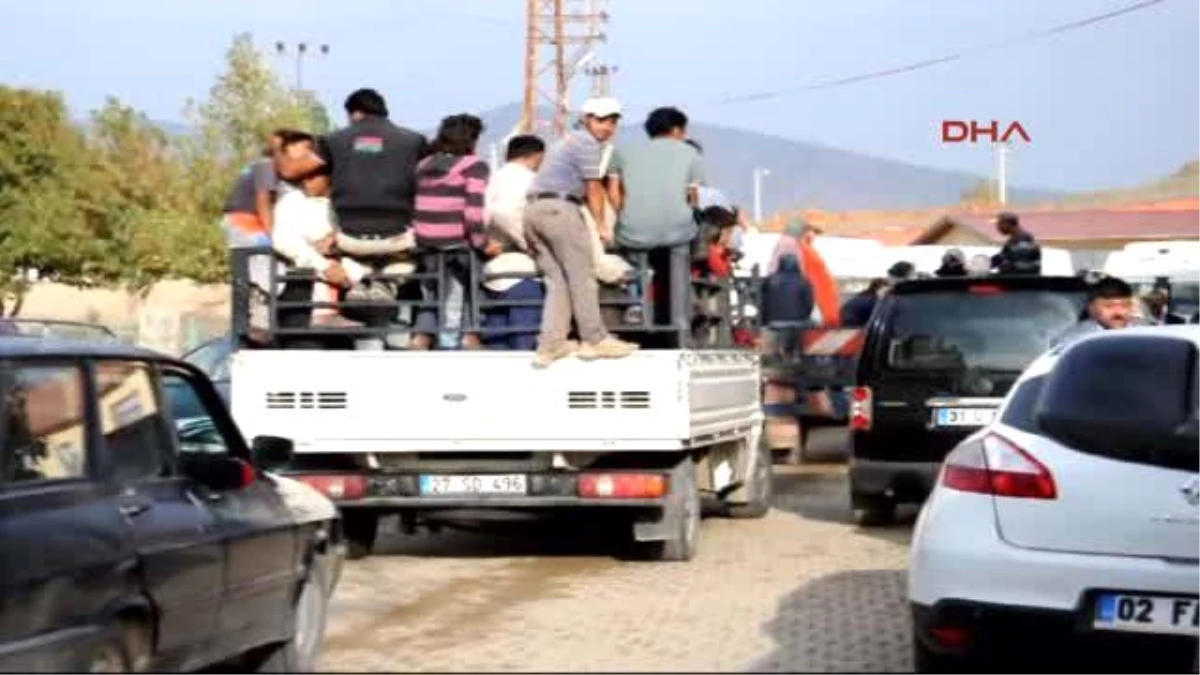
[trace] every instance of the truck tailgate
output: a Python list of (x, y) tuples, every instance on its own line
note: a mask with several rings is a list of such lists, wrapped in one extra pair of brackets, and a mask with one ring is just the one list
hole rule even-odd
[(533, 369), (529, 353), (477, 351), (414, 352), (243, 350), (233, 356), (231, 406), (235, 418), (247, 437), (264, 434), (294, 438), (299, 452), (409, 452), (451, 450), (540, 451), (675, 450), (699, 437), (722, 434), (757, 419), (759, 370), (752, 355), (734, 352), (645, 351), (623, 359), (588, 362), (567, 358), (544, 370)]

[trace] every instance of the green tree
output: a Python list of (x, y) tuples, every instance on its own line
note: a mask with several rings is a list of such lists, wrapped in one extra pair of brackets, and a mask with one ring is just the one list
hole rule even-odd
[(990, 206), (999, 203), (998, 192), (998, 186), (996, 180), (986, 179), (980, 179), (961, 193), (961, 203), (965, 205), (978, 206)]

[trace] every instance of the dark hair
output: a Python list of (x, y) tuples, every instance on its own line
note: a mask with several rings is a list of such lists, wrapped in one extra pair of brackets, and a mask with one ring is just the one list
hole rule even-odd
[(467, 114), (461, 114), (445, 117), (442, 121), (434, 141), (435, 151), (456, 155), (469, 155), (475, 152), (476, 145), (484, 129), (482, 121), (478, 117)]
[(292, 130), (281, 130), (280, 136), (282, 147), (285, 148), (298, 144), (307, 142), (310, 143), (315, 143), (315, 137), (311, 134), (305, 132)]
[(1117, 277), (1105, 276), (1094, 283), (1088, 288), (1087, 298), (1089, 302), (1098, 299), (1107, 299), (1132, 298), (1134, 294), (1132, 287), (1125, 281)]
[(703, 148), (701, 144), (697, 141), (688, 137), (684, 142), (692, 147), (699, 153), (703, 153)]
[(538, 137), (534, 135), (519, 135), (510, 139), (507, 145), (506, 152), (506, 161), (512, 161), (522, 159), (537, 154), (545, 152), (545, 143)]
[(653, 139), (667, 134), (677, 128), (686, 129), (688, 122), (688, 118), (682, 111), (672, 107), (663, 107), (653, 110), (647, 117), (644, 126), (646, 133)]
[(864, 292), (868, 294), (877, 294), (880, 290), (889, 286), (889, 280), (882, 278), (874, 278), (869, 283)]
[(1019, 217), (1014, 212), (1002, 212), (997, 215), (996, 220), (998, 226), (1008, 226), (1019, 227)]
[(384, 97), (374, 89), (362, 88), (355, 91), (348, 96), (344, 105), (347, 114), (360, 113), (366, 115), (387, 118), (389, 113)]
[(899, 261), (890, 267), (887, 272), (888, 276), (895, 279), (906, 279), (912, 276), (916, 271), (915, 265), (907, 261)]

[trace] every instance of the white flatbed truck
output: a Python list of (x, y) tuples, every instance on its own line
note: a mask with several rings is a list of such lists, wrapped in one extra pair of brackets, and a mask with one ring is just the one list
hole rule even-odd
[(359, 558), (371, 552), (381, 515), (398, 515), (408, 530), (433, 513), (455, 510), (537, 511), (600, 507), (627, 518), (638, 550), (651, 559), (685, 561), (697, 554), (702, 511), (716, 510), (733, 517), (762, 517), (770, 510), (772, 466), (762, 438), (761, 376), (757, 354), (732, 348), (645, 349), (623, 359), (586, 361), (570, 356), (544, 369), (534, 369), (530, 352), (473, 350), (373, 351), (281, 348), (241, 348), (231, 358), (231, 410), (245, 435), (275, 434), (294, 440), (297, 463), (284, 473), (312, 485), (333, 499), (342, 510), (350, 556)]

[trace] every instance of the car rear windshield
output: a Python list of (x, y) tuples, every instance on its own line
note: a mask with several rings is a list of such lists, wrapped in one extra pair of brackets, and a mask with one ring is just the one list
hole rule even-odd
[(1035, 290), (1007, 290), (995, 286), (985, 292), (947, 291), (897, 295), (889, 321), (888, 366), (900, 370), (953, 370), (971, 368), (1018, 373), (1049, 347), (1051, 340), (1079, 320), (1085, 301), (1083, 292)]

